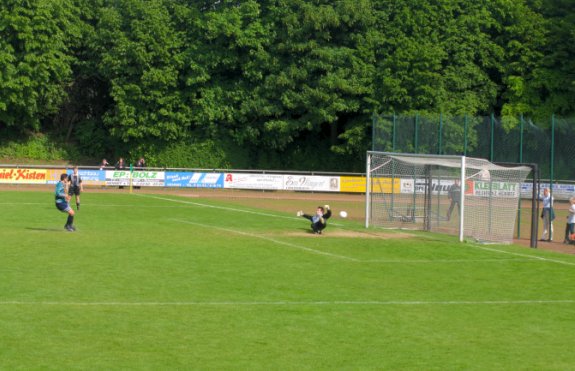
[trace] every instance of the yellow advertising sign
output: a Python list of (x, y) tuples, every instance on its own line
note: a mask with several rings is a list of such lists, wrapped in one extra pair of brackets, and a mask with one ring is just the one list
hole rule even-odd
[(0, 183), (25, 184), (46, 184), (47, 176), (47, 171), (44, 169), (28, 169), (6, 168), (0, 168)]
[[(366, 177), (361, 177), (341, 176), (340, 179), (340, 192), (359, 193), (365, 193), (366, 189)], [(372, 191), (380, 193), (392, 193), (392, 191), (398, 193), (400, 192), (400, 179), (395, 178), (393, 182), (392, 178), (377, 178), (372, 180)]]

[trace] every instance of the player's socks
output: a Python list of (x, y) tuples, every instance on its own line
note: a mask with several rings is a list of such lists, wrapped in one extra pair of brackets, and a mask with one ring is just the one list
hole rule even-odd
[(73, 225), (74, 216), (70, 215), (68, 215), (68, 217), (66, 225), (70, 226)]
[(76, 203), (77, 207), (77, 210), (81, 209), (80, 208), (80, 203)]

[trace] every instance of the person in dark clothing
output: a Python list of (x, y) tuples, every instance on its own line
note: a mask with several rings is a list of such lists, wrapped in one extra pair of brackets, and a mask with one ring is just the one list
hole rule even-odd
[[(124, 160), (121, 156), (118, 161), (115, 165), (115, 169), (118, 170), (125, 170), (126, 168), (124, 161)], [(125, 187), (123, 186), (119, 186), (119, 189), (123, 189)]]
[(83, 190), (82, 179), (78, 172), (78, 168), (76, 165), (73, 170), (73, 173), (68, 176), (68, 180), (69, 186), (68, 192), (71, 197), (74, 194), (77, 208), (78, 211), (80, 207), (80, 195)]
[(459, 213), (460, 211), (460, 206), (461, 188), (460, 181), (459, 179), (455, 179), (454, 183), (450, 188), (448, 192), (448, 198), (451, 202), (447, 212), (447, 220), (449, 221), (454, 208), (455, 208), (456, 205)]
[(331, 211), (329, 205), (322, 206), (317, 207), (315, 215), (310, 215), (306, 214), (302, 211), (298, 211), (296, 215), (303, 217), (311, 221), (311, 229), (314, 234), (322, 234), (322, 231), (326, 228), (327, 224), (327, 220), (331, 217)]

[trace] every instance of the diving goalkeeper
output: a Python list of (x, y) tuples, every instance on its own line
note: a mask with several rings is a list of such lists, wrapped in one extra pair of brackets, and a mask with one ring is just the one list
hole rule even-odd
[(301, 216), (311, 221), (311, 229), (314, 234), (322, 234), (322, 231), (326, 228), (327, 224), (327, 219), (331, 218), (331, 211), (329, 205), (322, 206), (317, 207), (315, 215), (309, 215), (302, 212), (304, 211), (298, 211), (296, 216)]

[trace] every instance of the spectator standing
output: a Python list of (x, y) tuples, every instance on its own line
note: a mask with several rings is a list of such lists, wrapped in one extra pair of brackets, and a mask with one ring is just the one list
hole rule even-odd
[[(136, 163), (135, 168), (136, 170), (140, 171), (144, 170), (145, 166), (145, 161), (143, 157), (140, 157)], [(134, 186), (135, 189), (140, 189), (140, 186)]]
[(572, 238), (572, 236), (575, 232), (575, 196), (569, 199), (570, 205), (568, 212), (567, 221), (565, 230), (565, 234), (564, 243), (566, 244), (573, 243), (575, 242)]
[(110, 166), (110, 165), (105, 158), (104, 158), (100, 164), (100, 170), (105, 170), (105, 167)]
[(146, 163), (145, 164), (145, 159), (142, 157), (141, 156), (137, 162), (136, 161), (136, 166), (135, 166), (137, 170), (144, 170)]
[(551, 242), (553, 238), (553, 221), (554, 217), (553, 206), (553, 198), (550, 192), (549, 188), (544, 188), (543, 195), (539, 198), (543, 203), (543, 210), (541, 216), (543, 220), (543, 230), (542, 237), (539, 241), (544, 241)]
[[(121, 156), (115, 165), (115, 169), (118, 170), (125, 170), (126, 168), (124, 160)], [(125, 187), (121, 185), (120, 184), (119, 189), (123, 189)]]

